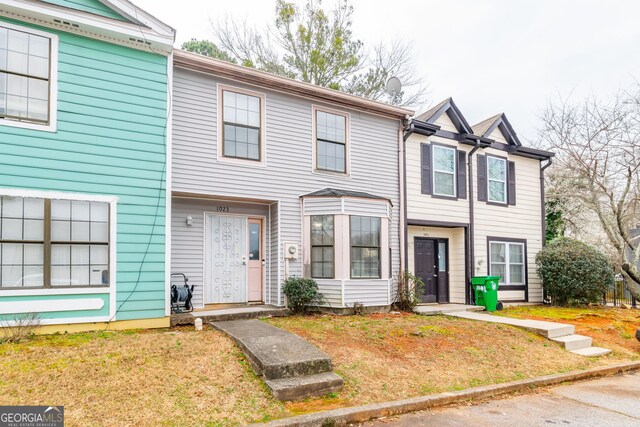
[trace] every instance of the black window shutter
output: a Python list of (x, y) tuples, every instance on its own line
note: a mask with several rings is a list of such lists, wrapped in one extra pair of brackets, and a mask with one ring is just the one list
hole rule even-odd
[(477, 168), (478, 166), (477, 175), (477, 195), (478, 201), (487, 201), (487, 164), (485, 155), (477, 155)]
[(508, 186), (507, 197), (508, 205), (516, 205), (516, 182), (515, 165), (515, 161), (508, 161), (508, 165), (507, 176)]
[(462, 150), (458, 150), (457, 153), (457, 191), (459, 199), (467, 199), (467, 186), (466, 163), (466, 152)]
[(421, 190), (422, 194), (432, 194), (432, 154), (431, 145), (427, 144), (421, 144)]

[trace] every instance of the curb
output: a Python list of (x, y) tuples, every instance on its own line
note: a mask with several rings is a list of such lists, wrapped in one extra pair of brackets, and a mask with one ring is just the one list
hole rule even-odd
[(548, 386), (617, 374), (636, 370), (640, 370), (640, 361), (638, 361), (579, 371), (550, 375), (500, 384), (477, 387), (455, 392), (449, 392), (394, 401), (325, 411), (271, 421), (267, 423), (255, 424), (255, 426), (272, 427), (305, 427), (344, 426), (356, 423), (361, 423), (378, 418), (392, 416), (429, 409), (446, 405), (465, 402)]

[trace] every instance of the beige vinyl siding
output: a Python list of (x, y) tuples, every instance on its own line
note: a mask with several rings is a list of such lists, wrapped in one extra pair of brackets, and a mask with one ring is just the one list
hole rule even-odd
[[(398, 143), (399, 121), (352, 110), (344, 110), (350, 117), (350, 176), (313, 172), (312, 106), (332, 107), (311, 100), (215, 77), (207, 74), (176, 68), (174, 73), (172, 179), (173, 191), (214, 196), (272, 201), (271, 231), (273, 256), (270, 265), (278, 271), (272, 275), (272, 283), (284, 281), (284, 261), (276, 255), (284, 242), (303, 243), (300, 196), (328, 187), (365, 192), (390, 199), (393, 205), (393, 220), (390, 230), (394, 272), (399, 270), (399, 204)], [(265, 166), (217, 161), (217, 83), (251, 90), (265, 94), (266, 126), (263, 130), (266, 143)], [(302, 257), (289, 263), (289, 276), (302, 275)], [(283, 298), (277, 299), (277, 286), (273, 286), (270, 294), (272, 303), (283, 304)]]
[(469, 204), (468, 199), (453, 200), (433, 197), (421, 193), (421, 144), (432, 142), (444, 145), (459, 150), (470, 151), (471, 149), (452, 140), (433, 136), (429, 137), (413, 134), (407, 141), (407, 204), (407, 218), (414, 219), (454, 222), (466, 224), (469, 222)]
[[(516, 206), (497, 206), (488, 204), (484, 202), (475, 202), (475, 252), (474, 275), (488, 275), (487, 236), (515, 239), (526, 239), (528, 283), (529, 291), (529, 302), (542, 302), (542, 290), (540, 281), (536, 272), (535, 257), (542, 245), (541, 198), (539, 173), (540, 161), (519, 156), (508, 156), (508, 160), (515, 162), (516, 182)], [(500, 293), (499, 298), (506, 300), (524, 300), (524, 292), (511, 291), (507, 293)], [(507, 153), (501, 150), (487, 149), (482, 150), (482, 154), (493, 154), (498, 156), (507, 157)], [(474, 154), (474, 171), (477, 170), (477, 159)], [(474, 187), (477, 187), (477, 174), (474, 173)]]
[(414, 255), (415, 237), (422, 237), (448, 239), (449, 243), (449, 298), (451, 303), (465, 303), (465, 249), (464, 228), (415, 227), (411, 225), (408, 229), (408, 254), (409, 270), (415, 273), (415, 260)]
[(451, 132), (457, 133), (459, 131), (458, 130), (453, 123), (449, 117), (448, 113), (444, 113), (436, 120), (435, 124), (440, 126), (441, 130), (445, 130)]
[(499, 127), (495, 127), (497, 128), (487, 137), (497, 142), (504, 144), (508, 144), (508, 143), (505, 137), (500, 130)]

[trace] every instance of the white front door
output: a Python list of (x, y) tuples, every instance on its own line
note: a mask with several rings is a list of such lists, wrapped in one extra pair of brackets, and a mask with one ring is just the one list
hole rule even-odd
[(205, 263), (205, 303), (247, 303), (247, 217), (242, 217), (210, 214), (206, 216)]

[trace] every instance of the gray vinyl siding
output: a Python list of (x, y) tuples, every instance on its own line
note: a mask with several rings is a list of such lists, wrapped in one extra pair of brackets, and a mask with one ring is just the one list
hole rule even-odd
[(324, 299), (323, 303), (319, 305), (336, 308), (343, 306), (342, 295), (342, 280), (317, 279), (318, 287), (321, 294), (323, 295)]
[[(273, 214), (277, 207), (271, 207), (272, 243), (272, 283), (277, 283), (274, 276), (279, 263), (279, 281), (284, 279), (284, 260), (278, 261), (277, 253), (283, 242), (302, 243), (301, 196), (328, 187), (371, 193), (389, 199), (393, 204), (390, 228), (392, 259), (392, 275), (399, 271), (399, 216), (398, 139), (399, 121), (351, 110), (343, 110), (350, 114), (350, 177), (313, 173), (312, 104), (336, 109), (337, 107), (227, 80), (218, 79), (209, 75), (176, 68), (174, 74), (173, 111), (172, 191), (279, 202), (280, 218)], [(227, 163), (217, 160), (217, 83), (249, 89), (266, 95), (266, 166)], [(289, 275), (302, 275), (302, 259), (290, 262)], [(272, 303), (276, 303), (278, 286), (273, 286), (270, 293)], [(378, 296), (372, 297), (371, 302), (379, 302)], [(368, 297), (364, 294), (361, 302), (366, 303)]]
[(359, 303), (370, 306), (384, 306), (390, 304), (389, 288), (387, 280), (371, 280), (367, 282), (367, 286), (363, 287), (361, 281), (355, 280), (347, 280), (345, 283), (345, 306), (352, 306), (356, 303)]

